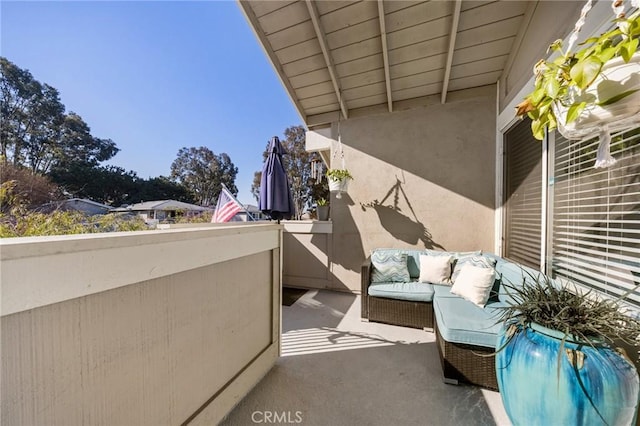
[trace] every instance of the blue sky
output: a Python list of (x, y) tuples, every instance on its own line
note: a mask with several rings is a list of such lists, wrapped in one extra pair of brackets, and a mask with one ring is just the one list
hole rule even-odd
[(257, 204), (249, 192), (254, 172), (262, 168), (262, 152), (273, 135), (282, 136), (285, 128), (302, 123), (271, 65), (235, 1), (74, 1), (70, 2), (52, 1), (1, 1), (1, 54), (20, 67), (28, 69), (36, 79), (58, 89), (67, 110), (80, 114), (90, 127), (94, 136), (112, 139), (121, 150), (109, 163), (137, 172), (143, 178), (167, 175), (180, 147), (206, 146), (216, 153), (226, 152), (239, 169), (237, 181), (240, 202)]

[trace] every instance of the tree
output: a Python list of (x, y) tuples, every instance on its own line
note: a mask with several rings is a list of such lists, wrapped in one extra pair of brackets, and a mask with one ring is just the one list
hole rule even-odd
[(92, 136), (89, 127), (79, 115), (73, 112), (71, 112), (64, 117), (64, 121), (61, 129), (60, 142), (56, 153), (59, 164), (63, 164), (71, 161), (80, 162), (90, 165), (96, 166), (101, 162), (109, 160), (116, 155), (119, 150), (111, 139), (103, 139)]
[(111, 158), (119, 151), (114, 142), (108, 139), (102, 139), (92, 136), (89, 127), (79, 115), (72, 112), (65, 114), (65, 108), (60, 99), (59, 93), (54, 87), (36, 81), (29, 71), (20, 68), (5, 58), (0, 57), (0, 94), (2, 103), (0, 107), (1, 118), (0, 123), (0, 155), (5, 163), (9, 162), (16, 166), (28, 167), (34, 173), (46, 174), (56, 167), (62, 167), (67, 163), (73, 161), (96, 165)]
[(114, 166), (95, 166), (85, 162), (74, 162), (66, 164), (62, 167), (55, 168), (51, 173), (52, 179), (69, 195), (80, 198), (86, 198), (109, 205), (118, 206), (126, 202), (131, 194), (138, 192), (138, 178), (135, 172), (127, 171), (120, 167)]
[(217, 155), (205, 146), (197, 148), (193, 147), (189, 148), (184, 147), (179, 150), (176, 158), (171, 166), (171, 178), (186, 187), (193, 195), (196, 202), (201, 205), (212, 205), (218, 197), (224, 183), (235, 196), (238, 192), (235, 182), (238, 170), (226, 153)]
[[(296, 210), (296, 217), (300, 217), (305, 209), (311, 207), (314, 200), (328, 197), (328, 191), (326, 177), (319, 183), (312, 177), (311, 162), (314, 160), (320, 160), (318, 153), (307, 152), (305, 148), (305, 131), (304, 126), (289, 126), (284, 132), (285, 139), (281, 141), (284, 153), (283, 158), (283, 164), (288, 177)], [(262, 172), (257, 170), (254, 175), (251, 191), (255, 198), (259, 200), (260, 183)], [(269, 142), (263, 154), (263, 158), (266, 160), (268, 153)]]
[(129, 203), (134, 203), (152, 200), (165, 200), (170, 199), (190, 203), (194, 202), (193, 196), (188, 189), (181, 184), (172, 181), (168, 178), (164, 176), (158, 176), (160, 177), (151, 178), (147, 180), (140, 180), (138, 183), (138, 192), (131, 195), (127, 201)]
[(32, 174), (29, 170), (9, 164), (4, 164), (0, 169), (0, 213), (6, 213), (16, 208), (25, 209), (31, 209), (47, 203), (60, 199), (62, 195), (59, 189), (48, 177)]

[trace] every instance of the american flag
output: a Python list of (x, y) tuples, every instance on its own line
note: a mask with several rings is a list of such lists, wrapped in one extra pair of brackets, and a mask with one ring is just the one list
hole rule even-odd
[(242, 205), (228, 192), (226, 188), (222, 188), (215, 211), (212, 217), (211, 223), (220, 223), (227, 222), (233, 218), (237, 213), (243, 209)]

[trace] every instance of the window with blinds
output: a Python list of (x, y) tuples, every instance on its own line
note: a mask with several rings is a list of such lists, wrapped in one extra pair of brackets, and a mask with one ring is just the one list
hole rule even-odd
[(554, 276), (562, 277), (618, 298), (628, 293), (626, 300), (640, 306), (640, 202), (640, 127), (631, 131), (614, 134), (610, 150), (618, 163), (606, 169), (593, 169), (598, 143), (597, 138), (581, 141), (568, 141), (556, 132), (554, 136), (554, 158), (552, 184), (549, 192), (552, 230), (551, 239), (551, 268)]
[(531, 121), (527, 118), (508, 131), (505, 136), (505, 196), (504, 205), (505, 209), (504, 256), (509, 259), (536, 269), (540, 268), (542, 212), (542, 143), (534, 138), (531, 133)]

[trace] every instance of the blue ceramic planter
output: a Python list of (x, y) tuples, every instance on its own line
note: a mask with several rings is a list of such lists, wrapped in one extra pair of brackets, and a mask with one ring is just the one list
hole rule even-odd
[[(638, 374), (634, 366), (612, 349), (605, 347), (594, 348), (589, 345), (571, 341), (566, 341), (562, 350), (559, 377), (558, 372), (558, 355), (562, 340), (562, 333), (535, 325), (534, 329), (519, 327), (510, 341), (503, 330), (498, 339), (497, 349), (505, 347), (496, 354), (496, 371), (500, 392), (507, 413), (513, 425), (630, 425), (634, 422), (640, 387)], [(571, 358), (578, 361), (572, 363)]]

